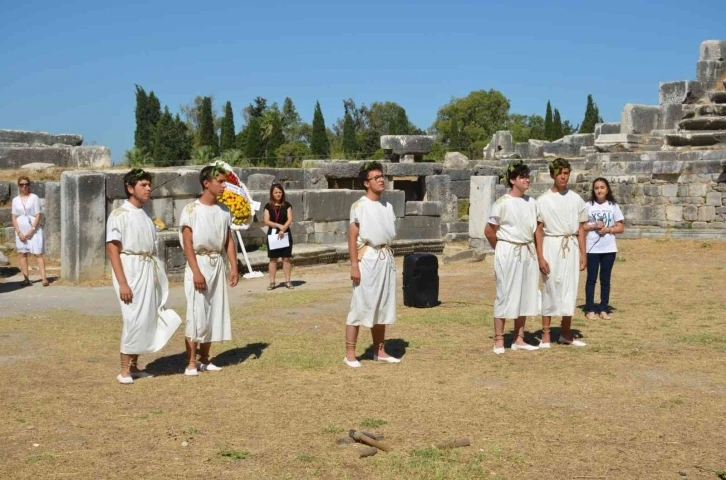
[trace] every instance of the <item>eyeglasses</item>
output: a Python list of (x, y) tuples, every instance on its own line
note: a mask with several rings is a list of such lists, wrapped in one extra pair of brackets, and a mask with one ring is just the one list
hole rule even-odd
[(19, 183), (19, 185), (18, 183), (19, 187), (25, 187), (29, 186), (29, 183)]
[(378, 175), (367, 179), (367, 181), (379, 181), (384, 179), (384, 176), (382, 175)]

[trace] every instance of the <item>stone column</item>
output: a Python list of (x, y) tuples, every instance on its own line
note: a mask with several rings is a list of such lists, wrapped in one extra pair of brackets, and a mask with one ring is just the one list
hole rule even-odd
[(55, 258), (59, 257), (61, 249), (61, 191), (60, 182), (45, 182), (45, 189), (44, 224), (43, 230), (45, 246), (45, 254), (49, 257)]
[(470, 246), (477, 249), (491, 249), (484, 235), (484, 231), (491, 207), (496, 199), (495, 194), (495, 190), (498, 180), (498, 176), (471, 176), (470, 183), (469, 232), (470, 242)]
[(105, 175), (99, 172), (85, 171), (67, 171), (62, 173), (60, 185), (61, 206), (60, 210), (61, 230), (61, 279), (73, 282), (78, 282), (101, 277), (105, 271), (105, 253), (106, 197)]

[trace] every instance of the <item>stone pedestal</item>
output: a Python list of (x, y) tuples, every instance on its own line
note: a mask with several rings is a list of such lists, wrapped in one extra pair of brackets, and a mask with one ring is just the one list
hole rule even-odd
[(45, 246), (45, 253), (48, 257), (55, 258), (59, 257), (61, 250), (61, 191), (60, 182), (46, 182), (45, 185), (44, 226), (43, 230)]
[(484, 239), (484, 243), (476, 242), (478, 246), (487, 246), (484, 234), (484, 230), (492, 206), (495, 200), (495, 190), (498, 180), (498, 176), (472, 176), (470, 180), (469, 232), (470, 239), (476, 239), (480, 240)]

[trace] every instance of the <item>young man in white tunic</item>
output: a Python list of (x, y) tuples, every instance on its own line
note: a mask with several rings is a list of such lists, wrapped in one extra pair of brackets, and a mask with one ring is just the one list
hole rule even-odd
[(527, 316), (537, 316), (540, 312), (539, 272), (534, 242), (534, 236), (537, 225), (537, 213), (534, 199), (525, 194), (530, 184), (530, 168), (520, 161), (508, 166), (504, 179), (511, 189), (509, 193), (499, 198), (493, 206), (484, 233), (495, 252), (494, 262), (496, 283), (496, 297), (494, 305), (494, 354), (505, 354), (504, 341), (504, 331), (505, 319), (515, 319), (514, 328), (515, 338), (511, 346), (512, 350), (538, 351), (538, 347), (527, 344), (524, 340), (524, 327)]
[(346, 342), (346, 355), (343, 362), (350, 367), (357, 368), (361, 367), (355, 352), (359, 328), (362, 325), (371, 329), (374, 347), (374, 361), (393, 363), (399, 363), (400, 359), (392, 357), (385, 352), (384, 347), (386, 325), (393, 325), (396, 320), (396, 277), (395, 262), (390, 246), (395, 236), (395, 215), (391, 204), (380, 199), (385, 187), (382, 165), (378, 162), (371, 161), (364, 164), (359, 173), (359, 180), (366, 189), (366, 194), (351, 206), (348, 247), (351, 264), (351, 279), (353, 283), (353, 291), (350, 309), (347, 317), (345, 338)]
[[(227, 285), (234, 287), (238, 282), (236, 248), (230, 227), (232, 218), (227, 207), (217, 202), (217, 198), (224, 192), (227, 172), (217, 166), (210, 165), (203, 168), (199, 174), (203, 192), (199, 199), (187, 205), (183, 210), (179, 224), (180, 240), (187, 262), (185, 272), (184, 287), (187, 301), (186, 340), (187, 365), (184, 375), (197, 376), (199, 371), (218, 371), (222, 368), (210, 362), (211, 342), (231, 341), (231, 325)], [(225, 265), (228, 260), (230, 265), (230, 276), (228, 281)]]
[(579, 271), (586, 269), (585, 234), (584, 225), (587, 221), (586, 207), (582, 198), (568, 188), (571, 167), (568, 161), (558, 157), (549, 164), (550, 175), (553, 179), (554, 185), (537, 199), (538, 224), (535, 236), (538, 261), (544, 284), (544, 290), (542, 298), (542, 338), (539, 348), (551, 348), (550, 325), (552, 316), (562, 316), (561, 331), (558, 343), (584, 347), (586, 343), (573, 337), (571, 330), (571, 321), (575, 310), (579, 278)]
[(127, 198), (123, 205), (113, 211), (107, 221), (107, 251), (113, 271), (113, 286), (119, 298), (123, 319), (123, 326), (120, 349), (121, 355), (121, 371), (116, 380), (123, 384), (132, 384), (134, 379), (152, 376), (138, 369), (138, 354), (156, 352), (164, 346), (181, 323), (179, 316), (174, 311), (163, 308), (168, 296), (168, 282), (163, 266), (156, 256), (156, 231), (154, 223), (142, 208), (151, 196), (151, 175), (140, 169), (135, 169), (124, 175), (124, 186)]

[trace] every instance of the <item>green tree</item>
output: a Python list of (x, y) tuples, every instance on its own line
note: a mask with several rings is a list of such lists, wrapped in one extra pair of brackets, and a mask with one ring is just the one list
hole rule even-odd
[(279, 147), (285, 143), (285, 139), (283, 131), (283, 123), (281, 115), (275, 115), (271, 122), (270, 133), (266, 139), (265, 146), (265, 150), (266, 164), (269, 166), (275, 166), (277, 158), (276, 153)]
[(292, 143), (285, 143), (276, 150), (277, 160), (276, 166), (279, 168), (299, 168), (301, 165), (304, 158), (310, 154), (310, 147), (304, 142), (296, 142)]
[(474, 91), (465, 97), (452, 99), (449, 103), (439, 109), (432, 130), (440, 136), (440, 140), (446, 143), (450, 143), (449, 138), (452, 132), (452, 119), (456, 117), (461, 144), (467, 146), (476, 141), (489, 140), (496, 131), (503, 129), (507, 122), (510, 104), (508, 99), (499, 91), (491, 89), (487, 91), (483, 90)]
[[(511, 132), (515, 143), (527, 142), (530, 139), (544, 139), (544, 120), (541, 116), (537, 115), (510, 114), (505, 128)], [(479, 151), (477, 155), (482, 154)]]
[(450, 132), (449, 141), (449, 151), (460, 151), (462, 143), (461, 132), (459, 127), (457, 118), (453, 117), (451, 120)]
[(330, 142), (326, 130), (324, 119), (319, 102), (316, 102), (313, 119), (312, 131), (311, 150), (312, 154), (322, 159), (328, 158), (330, 153)]
[(131, 168), (135, 167), (139, 167), (153, 164), (153, 158), (147, 151), (142, 148), (137, 147), (133, 147), (125, 152), (124, 157), (124, 165)]
[(212, 101), (211, 97), (204, 97), (203, 100), (199, 117), (198, 146), (208, 146), (212, 147), (215, 157), (219, 154), (219, 145), (215, 137), (215, 133), (214, 120), (212, 112)]
[(155, 136), (153, 154), (154, 162), (156, 166), (169, 166), (173, 164), (176, 159), (174, 157), (176, 152), (174, 120), (167, 106), (155, 127)]
[(140, 85), (135, 85), (136, 91), (136, 105), (135, 110), (136, 126), (134, 140), (134, 145), (137, 151), (148, 151), (149, 146), (151, 143), (149, 136), (149, 122), (147, 118), (147, 112), (148, 96), (144, 89)]
[(185, 164), (185, 161), (191, 158), (193, 146), (193, 138), (185, 122), (181, 120), (179, 114), (176, 114), (173, 123), (173, 127), (174, 161), (174, 165), (181, 165)]
[(412, 134), (417, 129), (415, 125), (411, 124), (403, 107), (394, 102), (374, 102), (369, 108), (365, 108), (364, 114), (367, 119), (368, 127), (376, 131), (381, 135), (408, 134)]
[(580, 126), (579, 133), (594, 133), (595, 127), (596, 124), (602, 122), (602, 119), (599, 114), (599, 110), (593, 99), (591, 93), (587, 98), (587, 102), (585, 114), (584, 118)]
[(227, 100), (225, 107), (225, 113), (222, 119), (220, 141), (220, 147), (221, 151), (224, 151), (235, 148), (236, 140), (235, 136), (234, 117), (231, 102)]
[(562, 138), (564, 135), (563, 130), (563, 126), (559, 110), (555, 108), (553, 118), (553, 136), (555, 140)]
[(263, 139), (262, 138), (261, 121), (260, 117), (252, 116), (246, 128), (245, 139), (245, 144), (244, 157), (253, 165), (258, 165), (265, 155)]
[(381, 133), (373, 128), (368, 128), (363, 131), (356, 132), (358, 149), (363, 159), (364, 158), (375, 158), (375, 154), (380, 148), (380, 141)]
[(562, 125), (562, 128), (563, 136), (573, 134), (578, 132), (579, 128), (579, 126), (574, 126), (568, 121), (570, 120), (565, 120)]
[(213, 150), (211, 146), (202, 146), (197, 148), (193, 150), (191, 157), (192, 164), (201, 165), (209, 163), (215, 156)]
[(231, 166), (249, 166), (248, 162), (245, 161), (243, 152), (237, 149), (228, 149), (223, 152), (221, 156), (221, 160), (225, 162)]
[(300, 138), (300, 126), (302, 121), (291, 98), (286, 97), (283, 103), (282, 111), (283, 131), (287, 142), (298, 142)]
[(544, 123), (544, 140), (551, 141), (555, 140), (554, 136), (553, 115), (550, 101), (548, 100), (546, 109), (546, 113)]
[(343, 150), (345, 154), (345, 158), (350, 159), (354, 158), (357, 151), (357, 141), (354, 122), (350, 113), (346, 110), (344, 115), (343, 136)]

